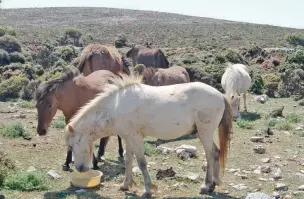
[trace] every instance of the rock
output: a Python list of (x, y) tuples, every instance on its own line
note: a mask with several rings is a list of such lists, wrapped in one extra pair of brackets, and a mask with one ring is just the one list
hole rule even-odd
[(264, 193), (258, 192), (254, 192), (256, 193), (251, 193), (247, 194), (246, 198), (244, 199), (272, 199), (270, 196)]
[(177, 149), (176, 152), (177, 156), (184, 160), (186, 159), (190, 159), (192, 155), (192, 154), (188, 152), (184, 149)]
[(265, 94), (261, 95), (259, 95), (254, 97), (254, 100), (263, 104), (268, 100), (268, 96)]
[(264, 154), (266, 151), (265, 147), (261, 145), (255, 145), (253, 149), (255, 153), (262, 154)]
[(273, 192), (273, 194), (272, 195), (274, 199), (279, 199), (280, 198), (280, 194), (277, 192)]
[(161, 146), (157, 146), (157, 150), (164, 154), (167, 154), (175, 152), (174, 151), (174, 149), (167, 147)]
[(275, 180), (283, 179), (282, 178), (282, 174), (281, 176), (282, 173), (280, 168), (278, 168), (274, 171), (273, 178)]
[(300, 191), (304, 191), (304, 185), (302, 185), (298, 187), (299, 192)]
[(31, 166), (30, 166), (27, 171), (28, 172), (36, 171), (35, 167)]
[(260, 181), (265, 181), (265, 182), (269, 180), (265, 178), (259, 178)]
[(273, 118), (279, 117), (283, 117), (283, 113), (282, 115), (284, 108), (284, 106), (281, 106), (281, 107), (274, 110), (268, 115)]
[(86, 192), (87, 191), (83, 189), (79, 189), (79, 190), (74, 191), (78, 194)]
[(264, 173), (270, 173), (271, 171), (271, 170), (270, 166), (262, 166), (261, 168), (261, 172)]
[(253, 142), (264, 142), (264, 137), (258, 136), (254, 136), (250, 138), (250, 141)]
[(134, 174), (139, 174), (141, 172), (139, 168), (140, 167), (134, 167), (133, 166), (132, 171)]
[(304, 180), (304, 174), (300, 173), (296, 173), (295, 175), (300, 179), (298, 180)]
[(299, 106), (304, 106), (304, 99), (303, 99), (299, 102)]
[(289, 195), (286, 195), (282, 198), (285, 199), (290, 199), (293, 198)]
[(50, 177), (54, 179), (58, 179), (62, 177), (53, 170), (51, 170), (46, 173), (50, 176)]
[(244, 184), (238, 184), (240, 185), (235, 185), (231, 187), (234, 188), (234, 189), (239, 191), (247, 189), (247, 186)]
[(171, 186), (176, 189), (184, 187), (188, 187), (187, 186), (186, 184), (182, 182), (183, 183), (177, 183), (173, 185)]
[[(125, 193), (127, 196), (136, 196), (136, 192), (132, 191), (126, 191)], [(131, 197), (131, 198), (132, 198), (133, 197)]]
[(252, 172), (256, 174), (261, 174), (261, 166), (259, 166)]
[(5, 199), (5, 195), (4, 194), (0, 192), (0, 199)]
[(240, 172), (240, 171), (239, 167), (238, 169), (230, 169), (226, 172), (230, 173), (233, 173)]
[(261, 161), (263, 163), (270, 163), (270, 158), (262, 158)]
[(177, 150), (181, 151), (180, 149), (186, 150), (184, 151), (191, 154), (191, 157), (196, 157), (197, 155), (197, 148), (195, 146), (189, 145), (181, 145), (181, 146), (174, 149), (174, 151), (178, 152), (177, 151)]
[(303, 126), (299, 126), (295, 128), (295, 130), (300, 131), (304, 130), (303, 129)]
[(299, 196), (304, 195), (304, 191), (295, 191), (294, 190), (293, 195)]
[(282, 183), (279, 183), (275, 184), (275, 191), (287, 191), (288, 190), (288, 186), (286, 184)]
[(304, 170), (300, 170), (301, 173), (304, 174)]
[(163, 169), (158, 169), (156, 176), (156, 179), (159, 180), (160, 180), (166, 177), (174, 177), (176, 173), (172, 168), (171, 166), (169, 169), (161, 170)]
[(191, 180), (194, 181), (199, 181), (199, 174), (191, 173), (189, 173), (186, 177)]

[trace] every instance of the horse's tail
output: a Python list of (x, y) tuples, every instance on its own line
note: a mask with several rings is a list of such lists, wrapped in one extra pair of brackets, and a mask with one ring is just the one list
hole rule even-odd
[(219, 133), (220, 152), (220, 163), (223, 173), (225, 166), (225, 162), (227, 157), (228, 147), (230, 140), (230, 136), (232, 132), (232, 124), (233, 116), (231, 107), (226, 97), (223, 95), (225, 106), (224, 112), (221, 120), (219, 124), (219, 129), (218, 127)]
[(169, 62), (164, 53), (159, 48), (158, 52), (157, 57), (158, 62), (157, 67), (164, 68), (169, 68)]
[(122, 56), (121, 58), (123, 65), (123, 72), (128, 75), (130, 75), (130, 69), (128, 68), (132, 65), (130, 63), (125, 56)]
[(91, 61), (93, 54), (93, 52), (89, 52), (89, 53), (83, 56), (83, 58), (82, 56), (78, 65), (78, 68), (81, 73), (83, 72), (86, 61), (89, 61), (90, 65), (90, 70), (92, 71)]

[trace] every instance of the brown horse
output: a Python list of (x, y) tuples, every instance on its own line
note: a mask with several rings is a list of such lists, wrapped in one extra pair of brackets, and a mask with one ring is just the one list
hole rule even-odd
[(186, 69), (180, 66), (173, 66), (165, 69), (161, 68), (145, 67), (147, 66), (142, 65), (138, 65), (133, 69), (134, 73), (141, 75), (143, 75), (143, 82), (146, 84), (153, 86), (162, 86), (175, 84), (186, 83), (190, 82), (189, 74), (187, 73)]
[[(83, 106), (96, 96), (95, 95), (103, 91), (105, 85), (110, 77), (115, 77), (116, 75), (110, 71), (106, 70), (98, 70), (85, 77), (81, 75), (78, 69), (74, 67), (70, 67), (59, 77), (40, 84), (36, 90), (35, 93), (36, 106), (38, 114), (38, 121), (37, 132), (39, 135), (43, 135), (47, 134), (48, 127), (50, 124), (58, 109), (62, 111), (65, 117), (66, 125), (74, 114)], [(72, 152), (69, 148), (67, 152), (66, 162), (62, 165), (65, 172), (70, 169), (69, 165), (72, 161)], [(104, 155), (104, 150), (108, 137), (107, 137), (100, 140), (100, 144), (97, 158)], [(118, 137), (119, 145), (119, 155), (123, 157), (123, 149), (120, 137)], [(94, 155), (93, 162), (94, 169), (98, 168), (97, 164), (98, 162)]]
[(169, 63), (163, 52), (159, 49), (154, 49), (148, 48), (144, 46), (136, 44), (126, 53), (126, 56), (130, 58), (131, 57), (132, 58), (133, 66), (135, 66), (138, 64), (144, 64), (145, 66), (149, 66), (157, 68), (167, 68), (169, 67)]
[(97, 44), (93, 43), (95, 44), (90, 44), (84, 48), (81, 54), (78, 67), (79, 71), (83, 73), (84, 76), (86, 76), (97, 70), (108, 70), (112, 72), (117, 75), (121, 72), (122, 72), (129, 75), (130, 73), (129, 68), (129, 64), (126, 58), (119, 53), (117, 49), (114, 46), (108, 45)]

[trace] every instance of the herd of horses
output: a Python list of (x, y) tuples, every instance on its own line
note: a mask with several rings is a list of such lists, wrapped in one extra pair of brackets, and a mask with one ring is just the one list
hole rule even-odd
[[(135, 155), (140, 169), (144, 177), (144, 195), (149, 197), (156, 186), (151, 181), (147, 167), (142, 143), (145, 136), (149, 136), (164, 140), (177, 138), (183, 135), (194, 132), (200, 140), (205, 150), (207, 162), (207, 169), (205, 181), (201, 189), (201, 193), (208, 193), (213, 191), (216, 185), (220, 185), (220, 165), (224, 170), (233, 120), (239, 118), (240, 94), (244, 93), (244, 108), (247, 112), (246, 99), (246, 93), (251, 83), (251, 79), (248, 73), (248, 69), (245, 65), (239, 64), (229, 65), (222, 77), (222, 84), (225, 94), (206, 84), (199, 82), (191, 82), (187, 70), (180, 66), (169, 66), (169, 62), (163, 52), (159, 49), (155, 49), (135, 44), (125, 55), (121, 55), (113, 45), (91, 44), (83, 49), (78, 67), (69, 67), (60, 77), (41, 83), (36, 90), (34, 97), (38, 114), (37, 134), (46, 135), (50, 124), (57, 111), (61, 110), (65, 118), (66, 125), (65, 129), (66, 141), (68, 146), (66, 160), (62, 166), (64, 171), (69, 171), (73, 153), (75, 168), (80, 172), (84, 172), (90, 169), (91, 161), (94, 169), (98, 169), (98, 164), (102, 159), (110, 136), (118, 135), (119, 156), (123, 158), (122, 138), (125, 142), (126, 152), (124, 157), (125, 171), (125, 178), (120, 188), (127, 191), (133, 182), (132, 173), (133, 154)], [(213, 140), (213, 134), (217, 127), (219, 131), (219, 149)], [(93, 143), (100, 138), (98, 153), (95, 157)], [(131, 58), (133, 67), (129, 62), (126, 58)]]

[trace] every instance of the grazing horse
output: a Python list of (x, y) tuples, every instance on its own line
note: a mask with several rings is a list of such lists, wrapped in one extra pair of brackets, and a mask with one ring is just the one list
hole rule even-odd
[(144, 46), (136, 44), (126, 53), (126, 56), (130, 58), (131, 56), (132, 60), (133, 66), (136, 66), (138, 64), (144, 64), (145, 66), (149, 66), (157, 68), (167, 68), (169, 67), (169, 63), (163, 52), (159, 49), (154, 49), (148, 48)]
[[(58, 109), (62, 111), (65, 117), (66, 124), (68, 123), (71, 117), (77, 112), (79, 108), (86, 104), (90, 100), (94, 98), (96, 94), (102, 92), (105, 85), (110, 77), (112, 78), (116, 76), (111, 72), (107, 70), (100, 70), (90, 74), (90, 75), (85, 77), (81, 76), (77, 68), (71, 67), (63, 74), (59, 77), (55, 79), (45, 82), (39, 85), (35, 92), (36, 107), (38, 114), (38, 119), (37, 132), (39, 135), (43, 135), (47, 134), (48, 127), (50, 124)], [(64, 171), (66, 171), (70, 169), (69, 165), (72, 161), (72, 151), (68, 150), (67, 154), (66, 161), (62, 166)], [(104, 155), (105, 144), (100, 144), (97, 159)], [(123, 150), (121, 140), (119, 136), (119, 153), (122, 158), (123, 156)], [(97, 168), (97, 161), (94, 157), (93, 162), (94, 168)], [(104, 141), (106, 139), (101, 139), (100, 142)]]
[(133, 70), (136, 74), (143, 75), (143, 82), (148, 85), (155, 86), (162, 86), (175, 84), (186, 83), (190, 82), (189, 74), (188, 73), (185, 68), (184, 68), (180, 66), (173, 66), (165, 69), (161, 68), (147, 67), (143, 65), (137, 65)]
[(231, 105), (233, 112), (234, 119), (236, 119), (239, 117), (240, 101), (240, 94), (243, 93), (244, 103), (244, 111), (247, 112), (246, 95), (247, 90), (250, 88), (251, 84), (251, 78), (248, 72), (248, 67), (242, 64), (232, 64), (234, 65), (229, 64), (224, 73), (221, 79), (221, 83), (222, 87), (225, 91), (228, 100)]
[[(135, 154), (138, 165), (144, 177), (144, 196), (151, 196), (151, 189), (157, 189), (157, 186), (152, 183), (147, 167), (146, 159), (144, 154), (143, 139), (147, 136), (166, 140), (180, 137), (195, 130), (205, 150), (207, 165), (207, 169), (205, 181), (201, 188), (201, 193), (206, 193), (214, 191), (216, 185), (220, 185), (220, 165), (223, 173), (224, 171), (230, 138), (233, 117), (231, 107), (228, 101), (224, 95), (214, 88), (206, 84), (199, 82), (194, 82), (156, 87), (142, 84), (142, 78), (137, 76), (130, 76), (122, 75), (121, 79), (117, 78), (110, 80), (113, 83), (107, 85), (104, 92), (95, 97), (90, 103), (80, 109), (78, 113), (72, 118), (65, 128), (66, 144), (71, 147), (75, 155), (75, 167), (80, 172), (85, 172), (89, 170), (89, 166), (92, 156), (94, 140), (114, 134), (120, 135), (126, 141), (125, 169), (125, 178), (119, 190), (128, 190), (133, 181), (132, 174), (133, 154)], [(220, 150), (213, 140), (213, 135), (218, 126)]]
[(130, 74), (129, 68), (129, 64), (130, 65), (125, 57), (121, 55), (115, 47), (110, 45), (94, 44), (90, 44), (84, 48), (81, 54), (79, 63), (78, 67), (80, 71), (81, 72), (82, 72), (84, 76), (86, 76), (97, 70), (108, 70), (112, 72), (117, 75), (121, 72), (122, 72), (126, 74)]

